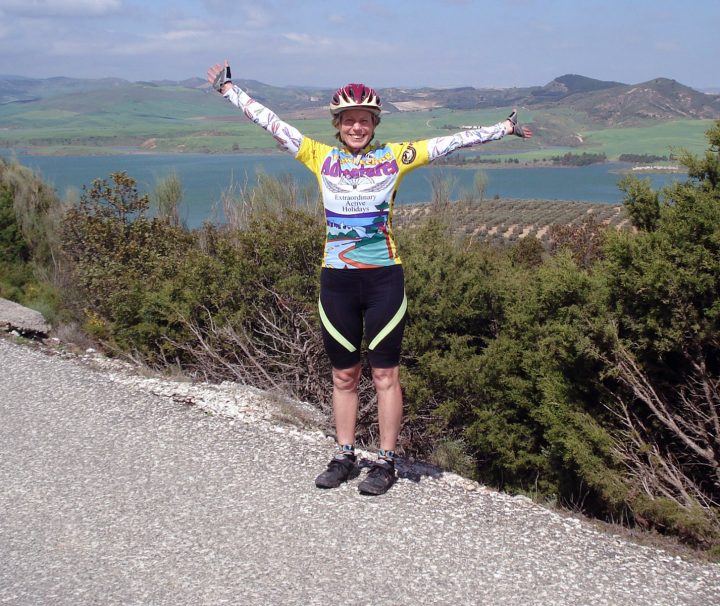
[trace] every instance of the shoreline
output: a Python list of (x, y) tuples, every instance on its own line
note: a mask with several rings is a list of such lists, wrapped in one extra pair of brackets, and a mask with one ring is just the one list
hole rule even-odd
[(218, 152), (198, 151), (189, 152), (185, 151), (152, 151), (135, 148), (102, 148), (103, 151), (84, 150), (80, 152), (69, 151), (65, 152), (61, 151), (46, 153), (34, 148), (0, 148), (0, 155), (5, 155), (5, 151), (10, 156), (45, 157), (108, 157), (131, 156), (178, 156), (178, 157), (195, 155), (210, 156), (220, 156), (271, 155), (275, 156), (288, 155), (287, 152), (280, 151), (274, 148), (253, 150), (227, 151)]
[[(288, 156), (287, 152), (272, 148), (252, 150), (205, 152), (195, 151), (191, 152), (181, 151), (152, 151), (135, 148), (104, 148), (100, 151), (67, 152), (59, 151), (52, 153), (44, 153), (40, 150), (29, 148), (20, 148), (16, 149), (2, 148), (0, 152), (0, 157), (18, 158), (23, 157), (61, 157), (65, 158), (78, 157), (160, 156), (250, 156)], [(549, 169), (564, 169), (585, 168), (589, 165), (579, 166), (556, 164), (547, 161), (529, 162), (520, 162), (516, 163), (500, 162), (439, 163), (427, 165), (429, 168), (438, 169), (447, 168), (465, 170)], [(607, 160), (591, 164), (596, 165), (623, 164), (627, 168), (614, 168), (609, 171), (616, 174), (687, 174), (686, 170), (679, 166), (645, 165), (637, 166), (630, 163), (617, 160)]]

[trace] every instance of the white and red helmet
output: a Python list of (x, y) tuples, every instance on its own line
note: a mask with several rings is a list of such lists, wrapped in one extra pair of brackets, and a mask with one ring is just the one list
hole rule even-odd
[(333, 116), (339, 115), (342, 112), (349, 109), (366, 109), (378, 117), (381, 112), (381, 101), (374, 89), (360, 83), (350, 83), (336, 91), (331, 100), (330, 106), (330, 110)]

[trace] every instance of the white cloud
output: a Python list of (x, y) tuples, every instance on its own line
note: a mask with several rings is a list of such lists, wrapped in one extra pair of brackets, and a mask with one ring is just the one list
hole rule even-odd
[(233, 20), (235, 20), (244, 27), (251, 28), (262, 28), (270, 26), (281, 17), (286, 9), (277, 6), (277, 2), (266, 1), (262, 4), (253, 0), (249, 1), (245, 0), (205, 0), (204, 4), (211, 13), (218, 15), (234, 15), (239, 13), (243, 16)]
[(40, 17), (44, 18), (55, 17), (94, 17), (117, 12), (122, 6), (122, 0), (0, 0), (0, 7), (6, 14), (28, 17)]
[(285, 33), (281, 35), (286, 39), (296, 44), (296, 45), (312, 49), (313, 48), (319, 46), (327, 47), (338, 43), (337, 40), (307, 34), (291, 33)]
[[(543, 2), (539, 0), (493, 0), (485, 3), (469, 0), (366, 0), (359, 14), (355, 4), (288, 0), (0, 0), (0, 73), (31, 73), (41, 77), (57, 75), (118, 76), (132, 80), (204, 74), (206, 67), (227, 57), (241, 75), (275, 84), (337, 85), (338, 75), (378, 85), (520, 85), (543, 84), (563, 73), (578, 73), (602, 79), (639, 82), (661, 74), (695, 86), (712, 86), (713, 68), (711, 57), (717, 55), (717, 36), (711, 27), (699, 28), (685, 10), (658, 10), (671, 0), (636, 0), (646, 8), (645, 18), (626, 27), (618, 17), (623, 10), (600, 10), (600, 0)], [(701, 0), (710, 23), (718, 24), (719, 0)], [(348, 31), (358, 32), (361, 27), (362, 45), (347, 45)], [(696, 66), (701, 76), (690, 77)]]
[(171, 42), (184, 42), (201, 38), (204, 39), (210, 35), (206, 30), (194, 30), (186, 29), (184, 30), (178, 30), (167, 32), (162, 34), (158, 34), (153, 38), (158, 38), (162, 41)]
[(243, 25), (252, 28), (259, 28), (266, 27), (272, 24), (275, 20), (272, 14), (260, 7), (254, 6), (248, 6), (242, 8), (244, 18)]

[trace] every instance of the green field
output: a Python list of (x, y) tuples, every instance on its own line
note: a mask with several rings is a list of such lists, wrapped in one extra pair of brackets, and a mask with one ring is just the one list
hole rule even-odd
[[(277, 146), (269, 135), (245, 119), (242, 113), (214, 94), (180, 87), (162, 87), (137, 85), (116, 90), (108, 90), (44, 99), (33, 103), (0, 105), (0, 147), (27, 149), (33, 153), (66, 154), (125, 153), (139, 149), (161, 153), (186, 152), (219, 153), (272, 150)], [(650, 125), (643, 128), (599, 128), (582, 113), (562, 108), (529, 111), (521, 108), (521, 121), (533, 124), (535, 135), (529, 142), (510, 137), (477, 150), (501, 158), (516, 158), (528, 162), (566, 153), (605, 153), (611, 161), (623, 153), (667, 155), (680, 147), (699, 154), (706, 149), (705, 133), (713, 122), (709, 120), (683, 120)], [(435, 110), (384, 114), (377, 136), (383, 140), (397, 141), (447, 135), (469, 125), (490, 125), (505, 119), (512, 107), (473, 111)], [(306, 135), (328, 143), (335, 141), (328, 117), (320, 119), (287, 119)]]
[(707, 141), (704, 134), (713, 124), (713, 120), (680, 120), (641, 128), (626, 128), (599, 130), (591, 130), (581, 133), (586, 144), (594, 151), (598, 150), (605, 153), (610, 158), (614, 158), (624, 153), (651, 154), (662, 156), (668, 155), (682, 148), (696, 154), (702, 154), (707, 148)]

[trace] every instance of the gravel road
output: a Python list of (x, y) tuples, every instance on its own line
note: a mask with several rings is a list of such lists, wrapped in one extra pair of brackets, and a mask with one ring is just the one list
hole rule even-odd
[(54, 356), (0, 339), (1, 396), (0, 402), (0, 605), (326, 605), (408, 605), (412, 604), (706, 606), (720, 603), (720, 565), (694, 562), (601, 533), (588, 523), (544, 509), (525, 499), (501, 494), (450, 475), (415, 475), (416, 467), (403, 467), (406, 476), (382, 497), (364, 497), (357, 492), (358, 478), (336, 490), (317, 490), (312, 482), (333, 452), (332, 442), (318, 433), (273, 421), (274, 401), (252, 390), (230, 385), (200, 386), (143, 378), (111, 363)]

